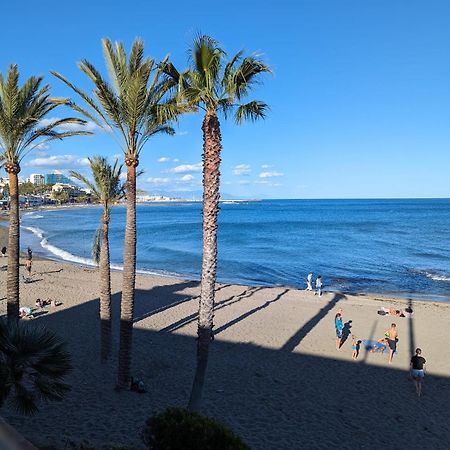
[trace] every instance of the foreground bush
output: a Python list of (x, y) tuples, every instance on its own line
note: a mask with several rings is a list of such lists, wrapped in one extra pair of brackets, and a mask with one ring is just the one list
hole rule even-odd
[(249, 450), (248, 446), (236, 435), (219, 422), (196, 413), (180, 408), (168, 408), (167, 410), (148, 419), (144, 428), (143, 437), (144, 442), (148, 449), (155, 450)]
[(16, 411), (23, 414), (30, 415), (38, 412), (38, 400), (62, 400), (69, 387), (63, 380), (72, 368), (70, 355), (65, 349), (65, 343), (52, 331), (44, 327), (26, 322), (9, 323), (5, 320), (0, 319), (0, 408), (8, 401)]

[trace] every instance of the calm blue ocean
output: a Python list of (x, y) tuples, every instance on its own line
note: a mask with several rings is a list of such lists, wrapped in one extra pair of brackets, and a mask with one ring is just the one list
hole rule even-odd
[[(450, 300), (450, 199), (428, 200), (276, 200), (242, 203), (222, 203), (220, 217), (218, 277), (219, 281), (256, 285), (276, 285), (305, 287), (305, 278), (309, 271), (322, 275), (326, 289), (335, 291), (380, 293), (445, 300)], [(143, 204), (138, 206), (138, 269), (149, 272), (198, 279), (201, 266), (201, 203), (170, 204)], [(98, 208), (68, 208), (24, 213), (22, 220), (22, 248), (30, 244), (36, 253), (81, 263), (89, 263), (92, 238), (102, 211)], [(125, 207), (119, 206), (112, 210), (110, 239), (112, 264), (117, 268), (121, 267), (125, 217)]]

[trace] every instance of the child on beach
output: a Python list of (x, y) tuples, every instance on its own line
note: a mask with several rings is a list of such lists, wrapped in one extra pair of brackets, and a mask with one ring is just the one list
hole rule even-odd
[(322, 294), (322, 289), (323, 285), (321, 275), (318, 275), (318, 276), (315, 283), (316, 287), (316, 290), (315, 295), (317, 295), (321, 296)]
[(358, 358), (359, 354), (360, 345), (360, 341), (358, 341), (356, 336), (354, 335), (352, 335), (352, 359), (356, 360)]

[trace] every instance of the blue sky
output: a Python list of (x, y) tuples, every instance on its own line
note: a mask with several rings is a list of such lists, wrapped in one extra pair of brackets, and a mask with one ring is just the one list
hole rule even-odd
[[(123, 41), (128, 48), (135, 36), (144, 38), (147, 54), (160, 61), (167, 53), (180, 69), (187, 65), (186, 50), (199, 30), (217, 39), (231, 56), (242, 48), (248, 53), (259, 52), (274, 71), (251, 96), (270, 103), (271, 111), (265, 121), (238, 127), (222, 120), (223, 152), (222, 191), (236, 197), (269, 198), (333, 198), (450, 197), (450, 29), (448, 25), (450, 1), (389, 0), (302, 0), (209, 2), (200, 1), (159, 3), (137, 0), (130, 2), (88, 1), (69, 3), (49, 0), (37, 3), (29, 1), (7, 2), (2, 8), (0, 70), (4, 73), (9, 63), (18, 63), (23, 77), (41, 73), (52, 86), (54, 95), (70, 95), (63, 85), (49, 74), (50, 68), (60, 72), (80, 86), (89, 87), (75, 63), (84, 57), (104, 70), (100, 41), (103, 36)], [(202, 190), (200, 166), (202, 147), (201, 114), (181, 118), (175, 137), (158, 137), (149, 142), (142, 155), (141, 166), (145, 171), (139, 186), (151, 193), (175, 192), (188, 198)], [(96, 154), (114, 156), (121, 151), (107, 133), (97, 133), (94, 137), (73, 139), (39, 150), (24, 160), (22, 175), (84, 167), (86, 157)]]

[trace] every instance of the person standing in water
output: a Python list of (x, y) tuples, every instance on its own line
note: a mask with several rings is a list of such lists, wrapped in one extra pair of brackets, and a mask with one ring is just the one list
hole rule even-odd
[(306, 290), (308, 291), (312, 291), (313, 289), (313, 272), (310, 272), (307, 277), (307, 286)]
[(323, 285), (321, 275), (318, 275), (317, 280), (316, 278), (315, 284), (316, 290), (315, 295), (319, 295), (320, 296), (322, 295), (322, 291)]

